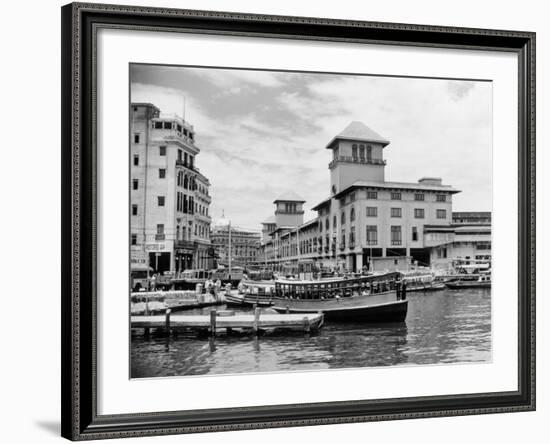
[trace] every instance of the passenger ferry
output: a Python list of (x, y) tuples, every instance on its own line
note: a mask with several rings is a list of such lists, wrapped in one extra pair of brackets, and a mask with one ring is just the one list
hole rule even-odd
[(446, 284), (447, 287), (454, 290), (463, 289), (491, 288), (491, 274), (480, 274), (475, 278), (469, 277), (464, 279), (460, 279), (448, 282)]
[(286, 313), (300, 313), (323, 312), (326, 320), (370, 322), (402, 322), (406, 318), (408, 303), (406, 299), (406, 285), (402, 286), (401, 273), (396, 272), (376, 275), (316, 280), (302, 280), (280, 279), (275, 281), (275, 293), (273, 299), (273, 307), (276, 311)]
[(273, 305), (273, 298), (275, 294), (275, 281), (271, 280), (262, 281), (244, 280), (240, 282), (238, 287), (239, 293), (243, 298), (243, 304), (248, 305), (269, 306)]
[(406, 284), (406, 288), (408, 292), (415, 291), (425, 291), (423, 292), (441, 290), (445, 289), (445, 283), (437, 279), (433, 273), (429, 270), (416, 270), (404, 273), (402, 279)]

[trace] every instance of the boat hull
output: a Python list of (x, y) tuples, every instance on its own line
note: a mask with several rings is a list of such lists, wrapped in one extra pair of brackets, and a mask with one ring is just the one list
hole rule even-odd
[(324, 314), (326, 321), (344, 322), (348, 321), (373, 323), (402, 322), (406, 319), (408, 308), (408, 300), (395, 300), (373, 303), (343, 304), (340, 306), (324, 306), (322, 302), (301, 307), (286, 300), (275, 300), (273, 308), (278, 312), (283, 313), (303, 313), (320, 312)]
[(489, 282), (485, 282), (457, 283), (449, 282), (445, 285), (450, 289), (456, 290), (461, 289), (486, 289), (491, 288), (491, 283)]

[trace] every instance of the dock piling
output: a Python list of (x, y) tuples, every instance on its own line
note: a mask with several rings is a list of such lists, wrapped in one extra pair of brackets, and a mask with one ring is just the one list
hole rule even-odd
[(261, 309), (257, 307), (254, 310), (254, 315), (253, 330), (256, 335), (258, 334), (259, 329), (258, 329), (260, 314)]
[(216, 319), (217, 313), (215, 309), (210, 311), (210, 334), (213, 338), (216, 334)]
[(167, 309), (165, 313), (165, 332), (168, 337), (170, 334), (170, 321), (171, 309)]

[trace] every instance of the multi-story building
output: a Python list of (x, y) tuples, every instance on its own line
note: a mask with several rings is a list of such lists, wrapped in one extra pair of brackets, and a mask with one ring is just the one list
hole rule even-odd
[[(261, 259), (267, 263), (292, 262), (306, 257), (313, 259), (325, 266), (341, 266), (349, 270), (359, 270), (370, 264), (370, 258), (406, 256), (420, 264), (429, 264), (437, 258), (447, 258), (449, 245), (454, 240), (454, 229), (452, 225), (452, 196), (459, 191), (443, 183), (441, 178), (424, 177), (413, 183), (385, 181), (386, 161), (383, 154), (390, 142), (360, 122), (353, 122), (329, 142), (326, 148), (332, 151), (332, 159), (329, 164), (330, 178), (329, 196), (313, 208), (318, 214), (317, 218), (304, 224), (301, 220), (294, 220), (292, 224), (276, 220), (281, 203), (292, 203), (283, 199), (276, 200), (275, 225), (274, 230), (270, 219), (264, 223)], [(300, 209), (304, 202), (300, 199)]]
[(233, 266), (239, 266), (246, 267), (257, 263), (261, 238), (261, 234), (257, 231), (249, 230), (231, 225), (227, 219), (222, 214), (222, 218), (216, 221), (212, 228), (211, 239), (219, 264), (228, 265), (229, 259), (229, 248), (230, 244), (229, 237), (231, 231), (231, 262)]
[(491, 212), (453, 212), (452, 216), (454, 232), (454, 237), (450, 246), (453, 259), (476, 260), (490, 261), (492, 256), (491, 227)]
[(155, 272), (180, 271), (190, 268), (210, 268), (213, 264), (214, 255), (211, 247), (209, 206), (211, 201), (209, 193), (210, 181), (197, 169), (196, 158), (201, 151), (195, 142), (195, 131), (192, 125), (177, 115), (162, 114), (157, 107), (149, 103), (131, 103), (130, 108), (131, 203), (130, 214), (130, 226), (132, 262), (148, 262)]

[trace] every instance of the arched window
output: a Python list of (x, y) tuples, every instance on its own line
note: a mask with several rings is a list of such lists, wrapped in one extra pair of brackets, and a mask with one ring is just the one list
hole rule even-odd
[(353, 207), (352, 207), (350, 211), (350, 222), (356, 221), (355, 220), (355, 211)]
[(365, 147), (362, 143), (359, 147), (359, 155), (360, 159), (365, 159)]
[(184, 176), (184, 180), (183, 184), (185, 189), (188, 189), (189, 185), (189, 180), (187, 175)]
[(345, 211), (342, 211), (341, 216), (341, 224), (344, 225), (345, 223)]
[(358, 145), (354, 144), (352, 146), (352, 156), (354, 159), (357, 158), (357, 146)]
[(372, 146), (368, 145), (367, 148), (367, 161), (371, 161), (372, 159)]
[(329, 219), (327, 216), (325, 223), (325, 227), (328, 232), (329, 229)]
[(333, 217), (333, 230), (337, 229), (336, 228), (337, 222), (337, 218), (335, 214)]

